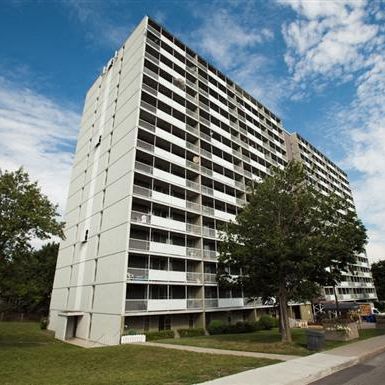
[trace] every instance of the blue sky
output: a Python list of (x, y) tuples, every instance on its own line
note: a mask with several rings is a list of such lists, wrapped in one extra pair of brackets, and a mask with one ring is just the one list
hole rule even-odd
[(41, 183), (44, 192), (64, 209), (73, 152), (85, 93), (106, 62), (122, 44), (136, 24), (147, 14), (154, 18), (282, 117), (286, 130), (300, 133), (347, 171), (351, 179), (355, 201), (370, 235), (368, 253), (372, 260), (385, 257), (385, 103), (385, 1), (335, 0), (250, 1), (246, 0), (196, 1), (7, 1), (0, 4), (0, 168), (12, 169), (22, 165)]

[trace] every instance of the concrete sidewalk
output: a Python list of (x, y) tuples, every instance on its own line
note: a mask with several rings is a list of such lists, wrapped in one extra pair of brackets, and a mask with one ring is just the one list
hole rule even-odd
[(385, 336), (379, 336), (354, 343), (324, 352), (315, 354), (308, 356), (265, 367), (254, 369), (200, 384), (201, 385), (302, 385), (306, 385), (340, 370), (347, 368), (372, 357), (385, 351)]
[[(207, 348), (185, 345), (167, 344), (159, 342), (145, 342), (144, 344), (147, 346), (161, 347), (163, 348), (179, 350), (187, 351), (199, 353), (204, 353), (222, 355), (228, 355), (248, 357), (261, 358), (273, 359), (283, 361), (287, 361), (291, 360), (298, 359), (299, 356), (278, 354), (264, 353), (245, 351), (228, 350), (222, 349), (211, 348)], [(143, 345), (143, 343), (140, 344)]]

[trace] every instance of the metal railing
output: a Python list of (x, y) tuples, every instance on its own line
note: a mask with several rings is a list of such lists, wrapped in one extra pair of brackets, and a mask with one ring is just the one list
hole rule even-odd
[(212, 273), (204, 273), (204, 282), (207, 283), (217, 283), (216, 274)]
[(148, 251), (150, 248), (150, 242), (146, 240), (142, 240), (133, 238), (130, 238), (129, 241), (129, 248), (135, 250), (143, 250)]
[(155, 132), (155, 125), (152, 124), (141, 119), (139, 121), (139, 126), (153, 132)]
[(202, 235), (205, 236), (209, 237), (216, 238), (217, 234), (216, 235), (216, 230), (212, 228), (206, 227), (202, 227)]
[(127, 280), (132, 281), (148, 280), (148, 269), (144, 268), (138, 268), (128, 267), (127, 272)]
[(143, 172), (148, 174), (152, 174), (153, 172), (153, 167), (147, 164), (137, 161), (135, 161), (135, 170)]
[(186, 275), (187, 282), (192, 283), (202, 283), (202, 273), (194, 272), (187, 272)]
[(208, 250), (203, 249), (203, 255), (204, 259), (206, 259), (216, 261), (217, 259), (217, 252), (214, 250)]
[(147, 300), (141, 299), (126, 299), (125, 310), (128, 311), (140, 311), (147, 310)]
[(143, 212), (131, 211), (131, 221), (133, 222), (145, 224), (150, 224), (151, 222), (151, 214), (145, 213)]
[(155, 107), (157, 106), (154, 106), (142, 100), (140, 104), (141, 106), (142, 107), (153, 113), (156, 113), (157, 108)]
[(192, 309), (202, 308), (202, 300), (200, 299), (187, 299), (187, 308), (194, 308)]
[(186, 232), (198, 235), (201, 235), (201, 226), (195, 225), (188, 223), (186, 223)]
[(188, 247), (186, 250), (186, 255), (191, 258), (199, 258), (199, 260), (202, 256), (202, 254), (201, 249)]
[(137, 146), (140, 148), (153, 153), (154, 151), (154, 145), (144, 141), (140, 139), (137, 139)]
[(207, 298), (203, 301), (205, 301), (205, 307), (208, 308), (217, 308), (218, 306), (218, 299), (216, 298)]
[(133, 187), (133, 193), (134, 195), (138, 195), (146, 197), (151, 197), (152, 195), (152, 190), (141, 186), (135, 185)]

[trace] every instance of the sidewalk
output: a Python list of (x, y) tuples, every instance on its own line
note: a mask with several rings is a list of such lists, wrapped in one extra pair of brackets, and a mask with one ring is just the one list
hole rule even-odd
[(354, 343), (324, 352), (315, 354), (260, 368), (254, 369), (200, 384), (201, 385), (305, 385), (310, 383), (343, 369), (347, 368), (372, 357), (385, 351), (385, 336), (379, 336)]
[(199, 353), (203, 353), (223, 355), (228, 355), (249, 357), (273, 359), (283, 361), (287, 361), (291, 360), (298, 359), (298, 356), (290, 355), (277, 354), (265, 353), (254, 352), (242, 351), (230, 350), (211, 348), (205, 348), (186, 345), (167, 344), (159, 342), (154, 343), (150, 342), (146, 342), (145, 345), (148, 346), (160, 347), (170, 349), (189, 351)]

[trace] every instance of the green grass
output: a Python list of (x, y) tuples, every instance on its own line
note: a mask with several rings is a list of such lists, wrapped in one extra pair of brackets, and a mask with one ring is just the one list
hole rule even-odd
[[(305, 329), (292, 329), (293, 343), (282, 343), (278, 329), (274, 329), (269, 331), (258, 331), (253, 333), (237, 334), (229, 334), (208, 336), (173, 339), (167, 339), (159, 342), (165, 343), (183, 345), (189, 345), (210, 348), (268, 353), (304, 356), (313, 353), (306, 348), (306, 335)], [(360, 340), (369, 338), (384, 334), (385, 330), (375, 329), (365, 329), (360, 331)], [(353, 342), (356, 342), (357, 340), (347, 342), (331, 341), (326, 341), (324, 349), (327, 350)]]
[(278, 362), (279, 361), (243, 357), (202, 354), (152, 347), (133, 345), (123, 345), (112, 347), (85, 349), (56, 341), (49, 332), (41, 331), (37, 323), (30, 323), (0, 322), (0, 369), (2, 385), (11, 384), (61, 385), (68, 384), (85, 385), (90, 384), (163, 385), (180, 385), (197, 383), (242, 371)]

